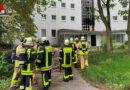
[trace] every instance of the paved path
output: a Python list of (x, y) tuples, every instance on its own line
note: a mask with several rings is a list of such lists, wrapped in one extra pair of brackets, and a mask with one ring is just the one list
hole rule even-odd
[[(77, 70), (74, 69), (73, 73), (74, 71), (74, 80), (73, 80), (69, 82), (63, 82), (63, 75), (56, 71), (53, 71), (52, 74), (52, 84), (49, 90), (100, 90), (94, 87), (89, 84), (84, 80), (83, 79), (80, 75)], [(39, 82), (41, 82), (37, 85), (33, 86), (33, 90), (44, 90), (42, 89), (42, 85), (41, 81), (42, 83), (41, 79), (42, 80), (41, 74), (38, 74), (37, 76)]]

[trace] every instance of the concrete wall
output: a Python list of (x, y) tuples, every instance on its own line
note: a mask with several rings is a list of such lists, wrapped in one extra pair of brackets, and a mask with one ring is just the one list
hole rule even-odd
[[(64, 8), (61, 7), (61, 2), (60, 2), (57, 0), (55, 1), (57, 1), (56, 6), (57, 7), (53, 7), (47, 8), (48, 9), (44, 12), (42, 13), (47, 15), (47, 19), (43, 21), (41, 21), (41, 15), (37, 13), (36, 14), (34, 19), (35, 21), (35, 23), (38, 29), (37, 33), (37, 37), (39, 38), (42, 37), (41, 34), (41, 29), (46, 29), (46, 35), (49, 39), (52, 45), (53, 43), (53, 45), (57, 44), (58, 40), (57, 42), (57, 37), (53, 38), (51, 35), (51, 30), (54, 29), (58, 30), (61, 29), (69, 29), (80, 30), (82, 29), (81, 24), (81, 0), (62, 0), (62, 2), (66, 3), (66, 7)], [(51, 15), (56, 15), (56, 19), (54, 22), (51, 18)], [(61, 16), (66, 16), (66, 20), (64, 21), (61, 20)], [(71, 16), (75, 16), (75, 21), (71, 21), (70, 18)], [(70, 7), (71, 3), (75, 4), (75, 8), (73, 9)], [(43, 7), (42, 9), (44, 9)]]

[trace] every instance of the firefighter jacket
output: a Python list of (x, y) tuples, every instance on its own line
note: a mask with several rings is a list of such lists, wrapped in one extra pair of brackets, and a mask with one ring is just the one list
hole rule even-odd
[(66, 46), (62, 48), (61, 48), (60, 53), (59, 57), (60, 55), (59, 59), (60, 63), (63, 68), (68, 68), (72, 66), (72, 62), (74, 61), (74, 52), (72, 48), (73, 47), (67, 46)]
[(87, 42), (80, 42), (79, 47), (79, 51), (80, 49), (79, 54), (82, 55), (87, 55), (88, 53), (88, 47), (89, 47)]
[(52, 69), (52, 46), (48, 44), (49, 45), (42, 45), (38, 46), (38, 52), (37, 50), (38, 55), (37, 56), (36, 65), (41, 68), (41, 71), (47, 71), (51, 69)]
[(20, 49), (19, 62), (19, 63), (21, 67), (21, 74), (24, 75), (32, 75), (33, 73), (33, 69), (34, 63), (33, 63), (35, 59), (36, 61), (36, 55), (37, 57), (36, 52), (33, 46), (31, 45), (22, 45), (22, 47)]

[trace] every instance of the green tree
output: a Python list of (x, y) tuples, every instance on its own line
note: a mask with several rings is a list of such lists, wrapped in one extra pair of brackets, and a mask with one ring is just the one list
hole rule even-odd
[(127, 30), (128, 40), (128, 50), (130, 53), (130, 1), (128, 0), (119, 0), (120, 4), (124, 7), (127, 7), (129, 4), (129, 8), (127, 8), (124, 10), (119, 10), (119, 15), (123, 15), (128, 16)]
[[(107, 52), (111, 52), (113, 50), (112, 43), (112, 35), (111, 30), (112, 32), (111, 25), (111, 21), (110, 17), (111, 17), (110, 9), (114, 7), (116, 5), (112, 2), (114, 2), (114, 0), (97, 0), (97, 2), (98, 10), (95, 11), (98, 11), (100, 17), (104, 24), (106, 28), (106, 40)], [(105, 18), (105, 14), (103, 10), (102, 4), (106, 7), (107, 15)]]
[[(29, 36), (35, 36), (35, 35), (37, 28), (34, 23), (34, 16), (35, 16), (33, 12), (34, 10), (38, 12), (38, 13), (42, 13), (43, 12), (46, 8), (47, 7), (51, 6), (52, 4), (49, 3), (53, 3), (56, 1), (50, 0), (0, 0), (0, 3), (4, 5), (5, 9), (9, 16), (7, 17), (0, 17), (0, 23), (3, 23), (1, 24), (0, 25), (0, 38), (2, 38), (2, 41), (8, 42), (12, 42), (17, 39), (19, 39), (24, 36), (28, 37)], [(41, 7), (45, 7), (45, 9), (43, 10), (42, 11)]]

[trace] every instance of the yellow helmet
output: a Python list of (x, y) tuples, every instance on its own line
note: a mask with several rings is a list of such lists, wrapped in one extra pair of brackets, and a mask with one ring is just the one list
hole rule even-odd
[(69, 41), (70, 40), (66, 39), (65, 38), (64, 45), (69, 45)]
[(84, 36), (81, 36), (81, 41), (86, 40)]
[(74, 41), (72, 37), (70, 39), (70, 43), (74, 43), (72, 42)]
[(75, 39), (75, 41), (78, 41), (79, 40), (77, 36)]
[(31, 37), (27, 37), (29, 38), (26, 38), (26, 42), (24, 43), (33, 43), (33, 39)]

